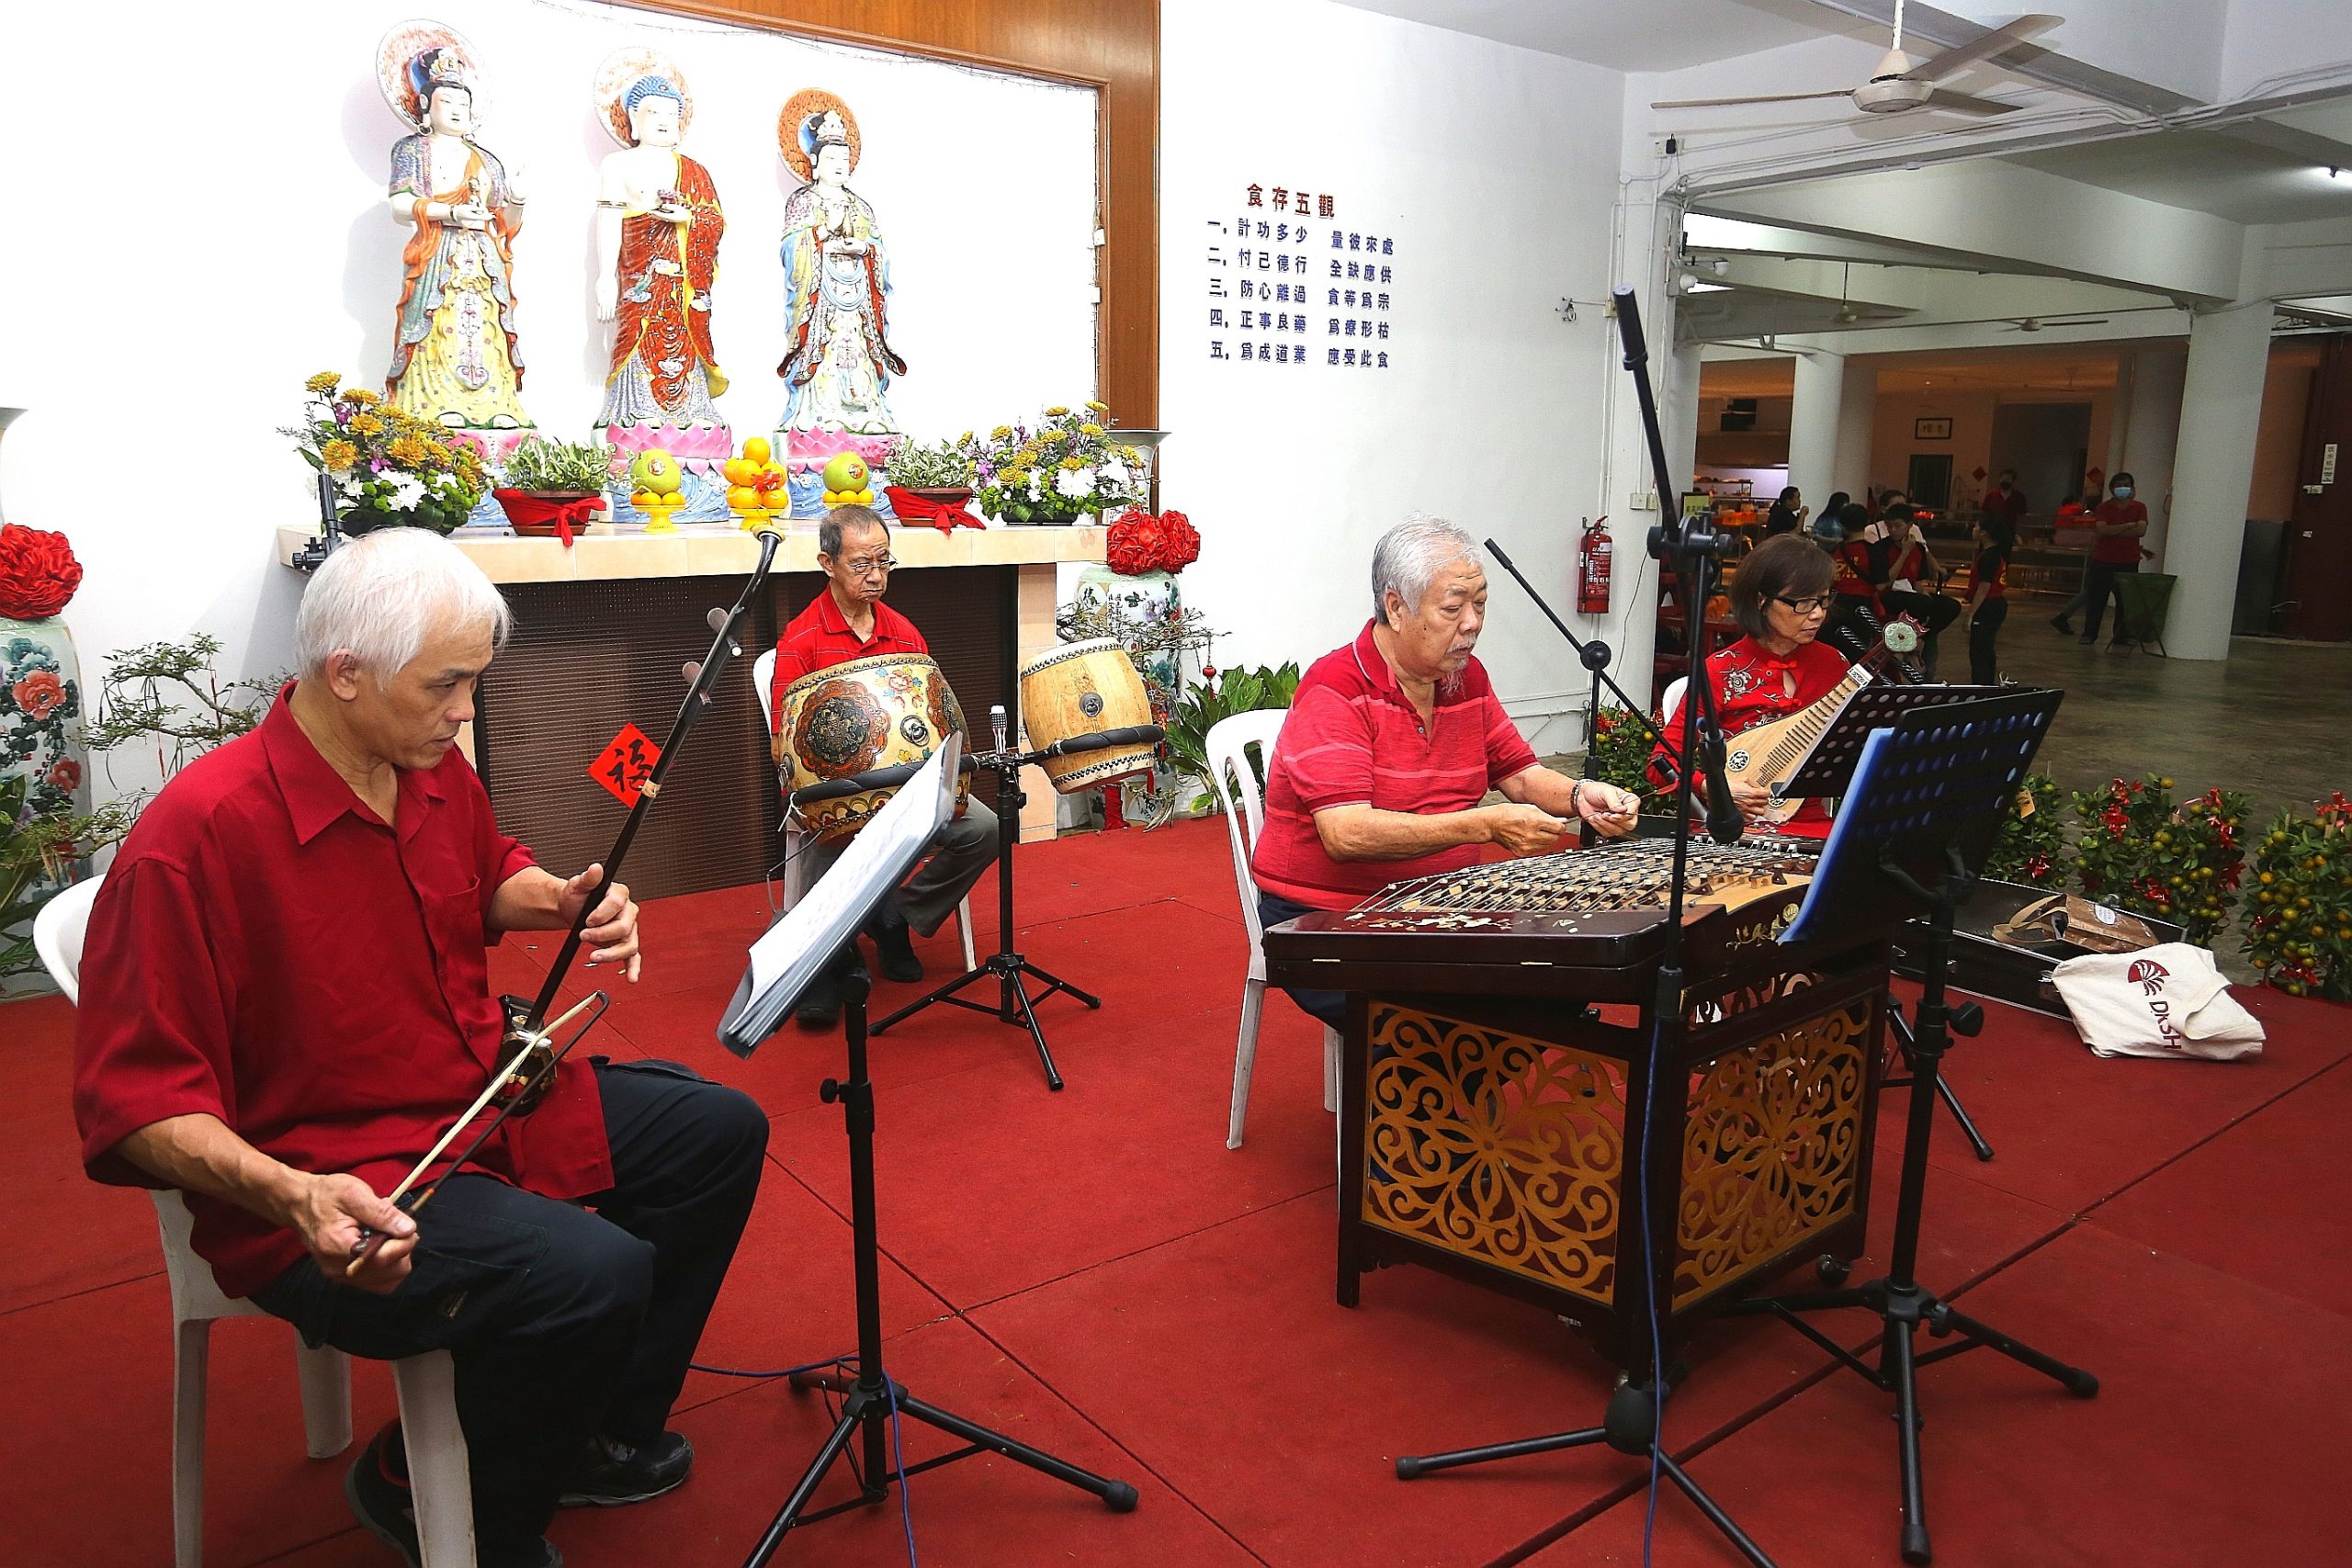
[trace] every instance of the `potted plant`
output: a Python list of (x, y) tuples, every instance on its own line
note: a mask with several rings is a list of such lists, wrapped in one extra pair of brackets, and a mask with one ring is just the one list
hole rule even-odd
[(506, 513), (512, 532), (524, 536), (561, 536), (568, 543), (571, 533), (587, 524), (589, 512), (604, 507), (603, 491), (612, 478), (613, 448), (600, 444), (581, 444), (534, 436), (516, 446), (505, 460), (503, 487), (492, 492)]
[(960, 505), (973, 496), (974, 462), (967, 449), (974, 442), (973, 433), (967, 432), (956, 441), (928, 446), (904, 440), (893, 450), (885, 473), (892, 488), (901, 488), (939, 505)]
[(2236, 831), (2250, 806), (2245, 795), (2214, 788), (2174, 808), (2170, 778), (2152, 777), (2136, 782), (2115, 778), (2106, 788), (2075, 793), (2072, 803), (2079, 823), (2075, 874), (2083, 893), (2114, 908), (2153, 915), (2180, 924), (2192, 942), (2209, 945), (2229, 914), (2240, 885), (2244, 853)]
[(1222, 720), (1238, 713), (1266, 709), (1287, 709), (1294, 700), (1302, 671), (1296, 662), (1288, 662), (1282, 666), (1220, 671), (1213, 666), (1203, 669), (1201, 681), (1192, 686), (1177, 703), (1166, 725), (1165, 744), (1178, 775), (1197, 787), (1189, 801), (1180, 801), (1179, 808), (1188, 814), (1208, 814), (1216, 808), (1216, 797), (1209, 784), (1213, 769), (1206, 749), (1208, 733)]
[(2298, 996), (2311, 994), (2339, 1002), (2352, 1001), (2352, 802), (2337, 790), (2308, 817), (2282, 810), (2259, 842), (2255, 863), (2254, 910), (2244, 945), (2268, 985)]
[(420, 526), (446, 534), (463, 525), (488, 488), (487, 471), (480, 441), (385, 405), (378, 394), (362, 388), (340, 389), (339, 374), (328, 372), (309, 378), (305, 422), (282, 432), (295, 438), (299, 453), (311, 467), (329, 476), (341, 527), (356, 535), (384, 526)]
[(1076, 411), (1061, 405), (1046, 409), (1035, 432), (1024, 426), (997, 426), (985, 440), (967, 441), (982, 509), (989, 517), (1011, 524), (1065, 524), (1142, 501), (1147, 491), (1145, 460), (1139, 448), (1111, 442), (1107, 433), (1111, 416), (1105, 404), (1091, 400)]

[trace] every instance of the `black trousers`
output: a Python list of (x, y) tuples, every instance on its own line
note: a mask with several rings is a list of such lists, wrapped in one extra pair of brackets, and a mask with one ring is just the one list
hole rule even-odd
[(2126, 573), (2137, 573), (2139, 562), (2106, 562), (2094, 559), (2086, 564), (2085, 584), (2086, 616), (2082, 640), (2095, 641), (2099, 634), (2109, 595), (2114, 598), (2117, 616), (2116, 637), (2122, 639), (2128, 629), (2117, 577)]
[(1851, 663), (1863, 658), (1878, 641), (1883, 630), (1883, 623), (1869, 602), (1857, 595), (1835, 594), (1821, 636)]
[(2008, 605), (2007, 598), (1987, 598), (1978, 608), (1970, 625), (1969, 648), (1972, 683), (1988, 685), (1997, 683), (1998, 674), (1996, 644), (1999, 630), (2007, 616)]
[[(1281, 987), (1301, 1010), (1334, 1030), (1344, 1030), (1346, 1020), (1346, 993), (1341, 991), (1290, 987)], [(1306, 914), (1317, 912), (1312, 908), (1259, 889), (1258, 907), (1262, 930)]]
[(594, 1435), (642, 1443), (661, 1434), (751, 1211), (763, 1167), (769, 1123), (754, 1100), (672, 1063), (595, 1061), (616, 1182), (584, 1207), (527, 1193), (486, 1175), (451, 1176), (422, 1213), (411, 1274), (383, 1297), (329, 1280), (307, 1257), (254, 1294), (256, 1305), (292, 1323), (308, 1341), (384, 1360), (442, 1348), (453, 1352), (458, 1412), (468, 1440), (477, 1528), (485, 1562), (524, 1556), (546, 1531), (560, 1491)]

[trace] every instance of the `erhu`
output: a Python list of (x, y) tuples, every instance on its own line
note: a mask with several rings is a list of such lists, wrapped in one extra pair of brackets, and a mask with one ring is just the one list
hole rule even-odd
[[(407, 1198), (431, 1165), (474, 1119), (494, 1103), (491, 1119), (434, 1183), (422, 1189), (406, 1206), (412, 1213), (424, 1206), (441, 1179), (461, 1168), (511, 1115), (526, 1114), (539, 1104), (555, 1080), (557, 1066), (607, 1008), (610, 998), (599, 990), (550, 1022), (548, 1014), (582, 943), (585, 927), (615, 881), (649, 808), (659, 797), (668, 773), (697, 716), (712, 703), (714, 691), (729, 660), (741, 656), (736, 632), (765, 582), (783, 536), (773, 528), (761, 530), (757, 566), (731, 607), (707, 615), (716, 637), (706, 657), (681, 667), (689, 687), (668, 735), (602, 865), (602, 875), (582, 904), (536, 998), (502, 997), (506, 1023), (500, 1054), (506, 1064), (489, 1087), (388, 1197), (396, 1204)], [(356, 1270), (376, 1234), (363, 1228), (345, 1272)], [(560, 1046), (553, 1036), (584, 1011), (589, 1016)]]

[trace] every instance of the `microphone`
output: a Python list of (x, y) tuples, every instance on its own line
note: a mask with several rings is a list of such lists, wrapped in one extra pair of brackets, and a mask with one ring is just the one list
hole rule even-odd
[(991, 705), (990, 718), (993, 734), (993, 750), (1000, 752), (1006, 750), (1008, 736), (1007, 715), (1003, 705)]
[(1718, 843), (1725, 845), (1738, 843), (1744, 832), (1744, 818), (1733, 795), (1725, 772), (1725, 744), (1720, 737), (1710, 735), (1699, 747), (1708, 800), (1705, 819), (1709, 835)]
[(1046, 748), (1043, 755), (1055, 757), (1134, 744), (1155, 743), (1165, 738), (1164, 728), (1154, 725), (1144, 725), (1081, 734), (1057, 741)]

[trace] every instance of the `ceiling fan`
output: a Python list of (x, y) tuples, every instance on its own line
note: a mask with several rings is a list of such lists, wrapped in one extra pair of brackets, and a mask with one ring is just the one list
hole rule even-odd
[(2045, 14), (2024, 15), (1968, 42), (1919, 62), (1903, 51), (1904, 0), (1896, 0), (1893, 48), (1877, 64), (1868, 81), (1853, 89), (1652, 103), (1657, 109), (1694, 108), (1849, 97), (1858, 109), (1868, 114), (1893, 114), (1926, 107), (1981, 116), (2012, 113), (2021, 106), (1939, 87), (1935, 84), (1980, 61), (1995, 56), (2061, 24), (2063, 17)]
[(2039, 333), (2045, 325), (2066, 327), (2105, 323), (2110, 319), (2107, 317), (2074, 317), (2043, 319), (2033, 315), (2023, 318), (2007, 318), (2011, 324), (2000, 329), (2007, 332)]

